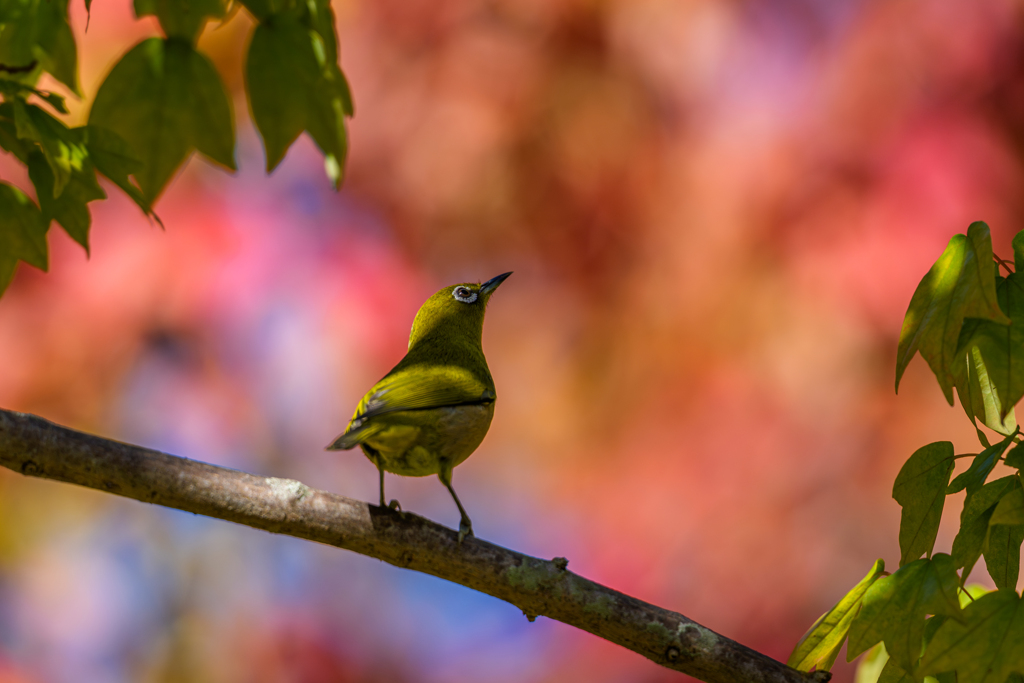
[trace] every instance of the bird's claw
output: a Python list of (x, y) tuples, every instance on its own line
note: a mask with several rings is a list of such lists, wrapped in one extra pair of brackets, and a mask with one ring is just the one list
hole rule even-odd
[(474, 536), (471, 523), (466, 520), (461, 520), (458, 535), (458, 545), (462, 543), (465, 537), (472, 537)]

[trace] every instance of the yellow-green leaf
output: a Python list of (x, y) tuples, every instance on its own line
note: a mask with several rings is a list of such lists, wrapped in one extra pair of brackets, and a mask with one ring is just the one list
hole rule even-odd
[(969, 417), (982, 419), (987, 426), (1003, 434), (1011, 433), (1016, 426), (1015, 420), (1011, 418), (1013, 407), (1024, 395), (1024, 273), (1014, 273), (999, 282), (997, 294), (1000, 307), (1013, 322), (1009, 325), (1003, 325), (986, 320), (971, 318), (966, 319), (960, 334), (957, 352), (958, 359), (953, 368), (955, 383), (962, 404)]
[(982, 318), (1008, 325), (1010, 321), (999, 308), (995, 288), (995, 275), (989, 228), (985, 223), (975, 222), (969, 227), (967, 235), (954, 235), (944, 252), (922, 280), (912, 297), (901, 331), (897, 357), (896, 388), (911, 358), (919, 351), (934, 373), (948, 402), (952, 406), (954, 379), (952, 372), (961, 329), (965, 317)]
[(878, 579), (865, 593), (861, 608), (850, 627), (847, 657), (849, 661), (882, 640), (890, 658), (905, 671), (913, 671), (921, 652), (927, 615), (941, 615), (960, 618), (957, 590), (959, 581), (953, 562), (949, 555), (939, 553), (928, 559), (917, 560), (902, 567), (892, 575)]
[(827, 670), (831, 668), (846, 637), (851, 624), (859, 609), (865, 593), (884, 572), (884, 561), (879, 558), (865, 577), (857, 584), (831, 609), (819, 618), (797, 644), (787, 661), (788, 665), (801, 671), (820, 670)]

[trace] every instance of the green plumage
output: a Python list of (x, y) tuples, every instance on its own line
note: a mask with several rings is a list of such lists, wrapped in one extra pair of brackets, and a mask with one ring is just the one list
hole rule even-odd
[(407, 355), (363, 397), (345, 431), (329, 446), (328, 450), (348, 450), (358, 445), (380, 471), (380, 503), (385, 505), (383, 477), (385, 471), (406, 476), (424, 476), (436, 474), (450, 491), (461, 513), (460, 538), (472, 533), (471, 523), (451, 484), (452, 469), (466, 459), (481, 443), (489, 428), (496, 398), (495, 388), (482, 349), (482, 329), (486, 305), (492, 293), (510, 273), (505, 273), (481, 285), (465, 283), (444, 288), (429, 298), (419, 310), (413, 323)]

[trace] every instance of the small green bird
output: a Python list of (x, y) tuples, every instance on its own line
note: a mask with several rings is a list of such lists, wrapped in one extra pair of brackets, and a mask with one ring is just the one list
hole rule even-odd
[[(482, 331), (485, 309), (489, 298), (501, 283), (513, 273), (507, 272), (481, 284), (465, 283), (446, 287), (429, 298), (419, 310), (414, 320), (406, 356), (363, 397), (345, 431), (328, 446), (327, 450), (347, 450), (359, 445), (368, 459), (377, 466), (380, 476), (380, 506), (385, 506), (384, 471), (405, 476), (425, 476), (436, 474), (450, 492), (461, 514), (459, 541), (473, 532), (471, 522), (452, 486), (452, 470), (475, 451), (487, 433), (493, 416), (496, 392), (482, 348)], [(394, 499), (389, 506), (401, 508)]]

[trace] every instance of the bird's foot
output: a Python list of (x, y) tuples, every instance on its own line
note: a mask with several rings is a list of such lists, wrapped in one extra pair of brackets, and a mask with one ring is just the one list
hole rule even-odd
[(474, 536), (471, 523), (468, 519), (463, 519), (460, 523), (458, 538), (458, 545), (462, 543), (465, 537), (472, 537)]
[(397, 512), (402, 512), (402, 508), (400, 502), (396, 499), (392, 499), (387, 506), (389, 509), (399, 511)]

